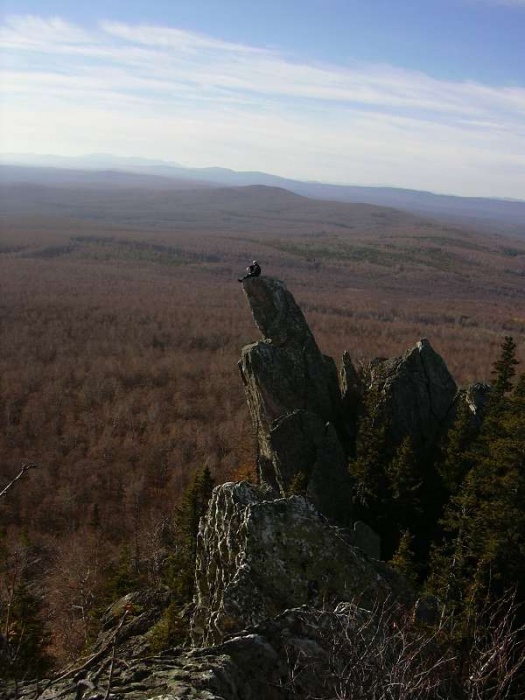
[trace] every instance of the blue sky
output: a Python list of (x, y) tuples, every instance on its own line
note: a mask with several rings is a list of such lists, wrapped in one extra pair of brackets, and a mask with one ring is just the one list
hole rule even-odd
[(243, 0), (145, 0), (73, 2), (69, 0), (4, 0), (1, 6), (2, 86), (0, 152), (75, 155), (100, 152), (167, 160), (198, 167), (217, 165), (242, 170), (260, 170), (289, 177), (353, 184), (389, 185), (464, 195), (525, 198), (525, 0)]

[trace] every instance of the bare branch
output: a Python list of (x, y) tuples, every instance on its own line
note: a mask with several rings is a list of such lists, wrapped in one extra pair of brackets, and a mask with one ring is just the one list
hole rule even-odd
[(0, 498), (4, 496), (19, 479), (29, 470), (38, 467), (38, 465), (34, 463), (24, 463), (20, 471), (14, 479), (6, 485), (2, 491), (0, 491)]
[(129, 608), (126, 608), (122, 616), (114, 635), (109, 674), (107, 690), (105, 695), (104, 700), (109, 700), (113, 679), (114, 669), (118, 639), (120, 631), (129, 612)]
[(524, 628), (519, 624), (518, 609), (511, 593), (472, 620), (474, 626), (471, 644), (465, 656), (459, 654), (442, 628), (454, 624), (443, 620), (436, 630), (419, 625), (409, 610), (405, 610), (391, 601), (376, 604), (371, 611), (362, 610), (355, 604), (348, 604), (332, 612), (310, 612), (310, 625), (317, 630), (315, 637), (318, 653), (312, 656), (310, 646), (305, 653), (294, 639), (287, 648), (288, 666), (288, 687), (291, 693), (312, 700), (448, 700), (461, 697), (465, 700), (516, 700), (521, 697), (519, 675), (525, 666)]

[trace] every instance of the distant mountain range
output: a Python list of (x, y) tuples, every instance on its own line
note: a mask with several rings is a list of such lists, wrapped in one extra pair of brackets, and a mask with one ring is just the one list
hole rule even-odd
[(188, 168), (175, 163), (137, 158), (123, 158), (105, 154), (95, 154), (83, 157), (31, 156), (0, 154), (0, 183), (4, 185), (21, 183), (51, 186), (100, 189), (187, 190), (261, 185), (282, 188), (305, 197), (349, 203), (361, 203), (394, 208), (455, 223), (525, 236), (525, 200), (511, 200), (440, 195), (429, 192), (388, 187), (371, 187), (347, 185), (337, 185), (288, 179), (261, 172), (239, 172), (219, 167), (205, 168)]

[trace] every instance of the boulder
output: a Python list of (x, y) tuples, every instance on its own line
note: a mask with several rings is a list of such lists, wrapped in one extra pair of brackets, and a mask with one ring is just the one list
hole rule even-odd
[(207, 514), (201, 521), (197, 551), (195, 609), (192, 621), (192, 642), (198, 646), (220, 643), (227, 636), (280, 614), (286, 609), (306, 605), (325, 607), (334, 602), (359, 600), (369, 607), (388, 596), (392, 588), (364, 553), (352, 544), (352, 535), (347, 530), (330, 525), (308, 500), (299, 496), (280, 499), (266, 500), (263, 492), (252, 485), (243, 482), (224, 484), (215, 488)]
[(447, 417), (453, 406), (457, 391), (457, 386), (440, 355), (434, 351), (428, 340), (423, 339), (401, 357), (387, 360), (379, 360), (371, 363), (371, 377), (368, 391), (374, 391), (379, 405), (385, 409), (392, 441), (398, 445), (406, 436), (410, 436), (416, 446), (428, 446), (436, 437), (447, 421)]

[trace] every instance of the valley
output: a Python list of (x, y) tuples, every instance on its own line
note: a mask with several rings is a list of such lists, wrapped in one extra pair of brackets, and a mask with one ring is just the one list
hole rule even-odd
[(44, 597), (45, 616), (51, 627), (51, 652), (61, 663), (78, 655), (91, 638), (93, 621), (79, 614), (106, 601), (109, 572), (125, 561), (153, 581), (159, 576), (154, 559), (180, 498), (196, 470), (207, 465), (217, 483), (243, 478), (254, 479), (255, 443), (237, 366), (241, 348), (258, 338), (237, 278), (255, 257), (267, 275), (283, 279), (300, 304), (323, 353), (337, 360), (347, 349), (357, 367), (376, 357), (396, 357), (424, 336), (443, 357), (457, 382), (488, 381), (504, 335), (513, 335), (522, 361), (525, 332), (525, 240), (466, 228), (385, 207), (312, 200), (278, 188), (260, 186), (163, 191), (138, 188), (100, 189), (19, 183), (3, 186), (0, 246), (0, 421), (0, 477), (7, 483), (28, 460), (40, 465), (1, 506), (0, 521), (11, 556), (20, 556), (22, 532), (41, 561), (38, 578)]

